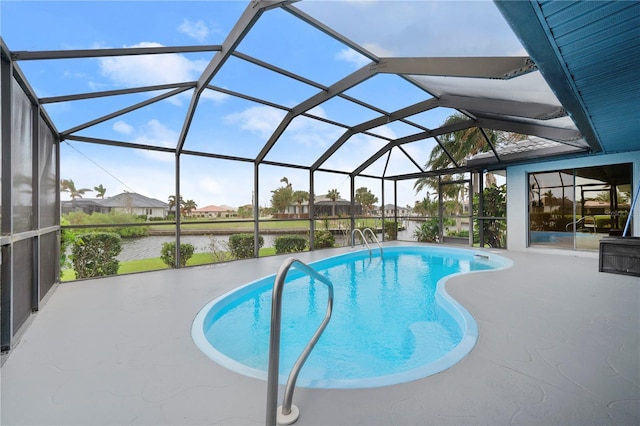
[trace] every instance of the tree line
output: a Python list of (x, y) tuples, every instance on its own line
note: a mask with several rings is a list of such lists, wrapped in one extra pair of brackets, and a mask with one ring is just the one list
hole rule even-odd
[[(271, 192), (272, 194), (270, 202), (273, 213), (285, 213), (290, 206), (295, 204), (296, 208), (295, 213), (299, 219), (302, 215), (302, 204), (310, 199), (309, 192), (302, 190), (294, 190), (292, 184), (286, 176), (279, 181), (284, 184)], [(375, 203), (378, 202), (378, 198), (370, 190), (365, 187), (361, 187), (356, 190), (355, 197), (355, 201), (363, 206), (365, 213), (372, 211)], [(332, 201), (332, 216), (336, 216), (336, 203), (340, 198), (340, 194), (338, 190), (334, 188), (329, 190), (325, 197)]]

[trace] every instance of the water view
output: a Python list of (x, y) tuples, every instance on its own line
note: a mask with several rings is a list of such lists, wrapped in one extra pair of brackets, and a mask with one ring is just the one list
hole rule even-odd
[[(122, 239), (122, 250), (117, 259), (120, 261), (128, 261), (152, 258), (156, 258), (160, 256), (162, 244), (175, 241), (175, 236), (169, 235), (163, 236), (150, 236), (138, 238)], [(229, 239), (229, 235), (181, 235), (180, 239), (181, 243), (188, 243), (193, 245), (196, 253), (206, 253), (212, 251), (212, 245), (214, 241), (218, 244), (218, 249), (225, 246)], [(415, 221), (405, 221), (405, 229), (398, 232), (398, 240), (413, 241), (413, 233), (417, 225)], [(334, 235), (337, 246), (345, 246), (350, 244), (350, 237), (342, 234), (338, 234)], [(261, 234), (264, 239), (264, 247), (274, 247), (277, 235), (269, 234)], [(382, 236), (379, 232), (377, 236), (379, 240), (382, 240)]]

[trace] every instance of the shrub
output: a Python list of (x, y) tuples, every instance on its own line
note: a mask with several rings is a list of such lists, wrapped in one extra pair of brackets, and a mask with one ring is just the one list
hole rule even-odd
[(398, 230), (397, 225), (395, 221), (386, 221), (384, 224), (385, 236), (387, 240), (396, 240), (397, 238), (397, 234)]
[(450, 232), (446, 235), (449, 236), (461, 238), (469, 238), (469, 230), (457, 230), (459, 231)]
[(119, 263), (116, 257), (122, 250), (121, 243), (121, 238), (117, 233), (103, 232), (94, 232), (77, 235), (73, 243), (72, 252), (72, 262), (78, 279), (101, 276), (114, 275), (118, 272)]
[[(176, 247), (175, 242), (168, 242), (162, 244), (161, 253), (161, 259), (165, 264), (171, 268), (176, 268), (176, 262), (175, 257)], [(186, 266), (187, 261), (191, 258), (194, 253), (195, 248), (192, 244), (186, 243), (180, 243), (180, 267)]]
[(439, 218), (432, 218), (422, 223), (414, 232), (414, 237), (420, 242), (438, 242), (439, 236)]
[(301, 236), (297, 235), (286, 235), (282, 236), (278, 236), (275, 240), (275, 249), (277, 254), (299, 252), (301, 252), (305, 250), (307, 246), (307, 239)]
[(67, 255), (67, 251), (72, 245), (75, 239), (75, 232), (71, 229), (65, 228), (63, 227), (70, 224), (66, 219), (62, 218), (61, 219), (60, 225), (63, 226), (60, 230), (60, 258), (59, 260), (61, 269), (65, 268), (70, 267), (69, 257)]
[[(239, 259), (245, 259), (250, 258), (254, 256), (254, 234), (246, 233), (241, 233), (229, 236), (229, 249), (234, 258)], [(264, 238), (259, 235), (258, 240), (259, 245), (258, 249), (264, 245)]]
[(314, 248), (327, 248), (335, 246), (335, 238), (333, 234), (327, 230), (315, 230), (314, 233)]

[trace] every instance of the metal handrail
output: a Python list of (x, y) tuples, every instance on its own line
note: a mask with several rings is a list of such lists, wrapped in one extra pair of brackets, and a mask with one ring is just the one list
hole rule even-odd
[(360, 229), (356, 228), (352, 230), (351, 237), (352, 242), (351, 246), (354, 247), (355, 245), (355, 233), (358, 232), (361, 236), (363, 242), (369, 250), (369, 255), (371, 258), (371, 249), (363, 233)]
[[(572, 229), (575, 225), (575, 231), (578, 231), (580, 229), (586, 229), (590, 232), (589, 228), (593, 227), (594, 229), (593, 233), (597, 232), (595, 231), (596, 225), (596, 220), (594, 216), (591, 216), (587, 215), (589, 216), (584, 216), (572, 222), (568, 223), (565, 227), (566, 231), (569, 231), (570, 226)], [(587, 225), (586, 219), (588, 218), (592, 219), (593, 222), (589, 222), (589, 225)], [(582, 224), (582, 227), (577, 227)]]
[(376, 242), (380, 250), (380, 255), (382, 258), (383, 250), (381, 244), (377, 238), (377, 237), (374, 232), (371, 228), (365, 228), (364, 232), (365, 234), (368, 230), (370, 234), (371, 233), (373, 240), (374, 241)]
[[(266, 425), (273, 426), (277, 424), (292, 424), (299, 418), (299, 409), (292, 402), (293, 394), (298, 374), (303, 365), (329, 321), (331, 316), (333, 304), (333, 285), (331, 281), (304, 263), (294, 258), (288, 258), (281, 264), (274, 283), (272, 298), (271, 325), (267, 385), (267, 402)], [(290, 268), (294, 265), (306, 274), (322, 282), (328, 286), (328, 303), (325, 317), (307, 345), (293, 366), (289, 375), (285, 389), (282, 406), (277, 409), (277, 399), (279, 368), (281, 317), (282, 295), (286, 276)]]

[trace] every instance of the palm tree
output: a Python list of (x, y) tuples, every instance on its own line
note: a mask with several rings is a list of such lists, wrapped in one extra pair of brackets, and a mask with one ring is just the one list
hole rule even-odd
[(281, 212), (284, 213), (286, 212), (293, 199), (293, 192), (292, 185), (285, 176), (279, 181), (284, 183), (284, 185), (276, 189), (271, 191), (272, 195), (271, 200), (271, 205), (274, 210), (279, 213)]
[(370, 211), (375, 203), (378, 202), (378, 198), (366, 187), (361, 187), (356, 190), (355, 197), (356, 202), (360, 203), (363, 207), (365, 215)]
[(104, 197), (106, 193), (106, 189), (102, 184), (98, 185), (100, 186), (94, 187), (94, 191), (96, 191), (99, 198), (105, 199), (104, 198)]
[(336, 200), (340, 198), (340, 195), (337, 189), (332, 189), (328, 192), (327, 196), (332, 202), (332, 216), (335, 217), (335, 214)]
[(185, 201), (182, 207), (185, 214), (186, 215), (190, 215), (192, 211), (196, 209), (197, 207), (197, 203), (193, 200), (190, 199)]
[(302, 218), (301, 217), (302, 209), (302, 203), (309, 200), (309, 193), (306, 191), (297, 191), (293, 192), (293, 198), (296, 203), (297, 203), (298, 207), (298, 219)]
[(549, 208), (549, 212), (552, 210), (553, 202), (555, 198), (552, 190), (549, 190), (543, 194), (543, 196), (546, 202), (546, 206)]
[[(173, 210), (171, 209), (175, 207), (176, 207), (176, 197), (175, 195), (172, 195), (168, 197), (168, 203), (169, 211)], [(180, 197), (179, 204), (178, 208), (176, 208), (176, 212), (179, 208), (181, 209), (184, 204), (184, 201), (181, 195)]]
[(86, 192), (90, 192), (93, 190), (86, 188), (76, 189), (74, 182), (70, 179), (62, 179), (60, 183), (61, 192), (69, 192), (71, 199), (74, 200), (77, 198), (82, 198)]
[[(439, 137), (440, 144), (436, 145), (432, 150), (428, 161), (424, 167), (428, 170), (440, 170), (449, 168), (456, 165), (460, 165), (463, 161), (479, 153), (489, 151), (491, 147), (487, 140), (494, 146), (524, 139), (525, 135), (501, 131), (497, 131), (488, 129), (483, 130), (477, 127), (471, 127), (462, 130), (444, 134)], [(426, 185), (437, 190), (437, 177), (425, 178), (417, 179), (414, 185), (416, 193), (420, 192)], [(442, 126), (446, 126), (469, 120), (466, 116), (460, 113), (455, 113), (447, 118)]]

